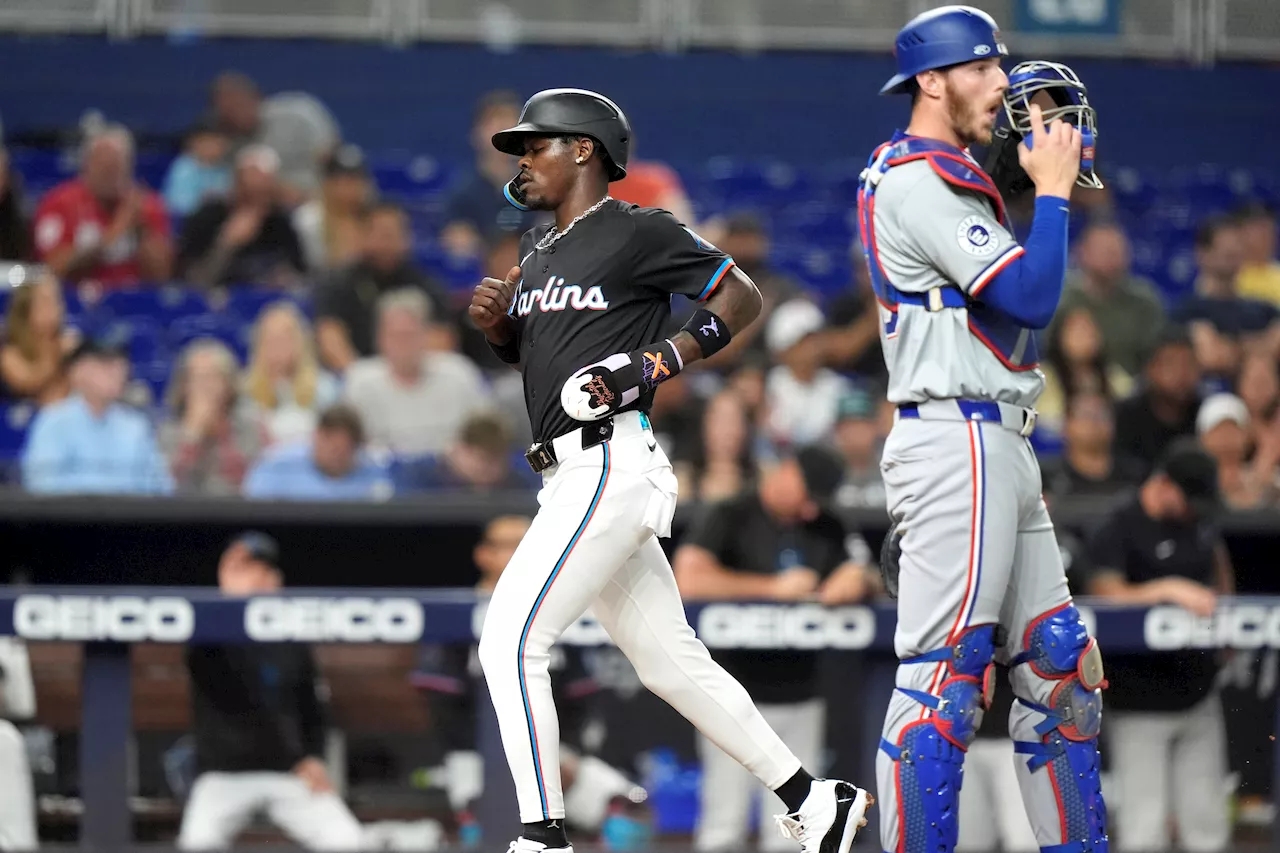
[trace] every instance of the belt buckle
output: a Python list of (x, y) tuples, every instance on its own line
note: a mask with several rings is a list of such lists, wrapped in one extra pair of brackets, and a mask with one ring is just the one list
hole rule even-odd
[(1023, 426), (1019, 432), (1022, 437), (1027, 438), (1031, 436), (1035, 429), (1038, 417), (1038, 412), (1033, 408), (1025, 408), (1023, 411)]
[(525, 453), (525, 458), (534, 473), (540, 473), (556, 464), (556, 459), (552, 445), (548, 442), (533, 444)]
[(586, 450), (610, 440), (614, 432), (614, 419), (611, 417), (596, 423), (581, 428), (582, 449)]

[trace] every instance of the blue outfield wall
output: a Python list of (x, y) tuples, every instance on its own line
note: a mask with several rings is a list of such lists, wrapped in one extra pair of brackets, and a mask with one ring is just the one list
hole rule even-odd
[[(466, 45), (418, 45), (401, 49), (365, 43), (305, 41), (209, 40), (178, 44), (157, 38), (115, 43), (94, 37), (0, 37), (0, 112), (7, 134), (74, 124), (84, 109), (96, 108), (145, 132), (176, 132), (193, 118), (204, 103), (208, 81), (220, 70), (234, 67), (253, 75), (267, 92), (295, 88), (311, 91), (331, 106), (350, 139), (378, 152), (405, 150), (451, 159), (466, 156), (469, 113), (477, 96), (492, 88), (514, 88), (523, 95), (552, 85), (596, 88), (613, 96), (633, 117), (643, 154), (685, 164), (719, 154), (786, 159), (798, 163), (862, 157), (906, 115), (904, 99), (877, 97), (878, 87), (892, 73), (889, 55), (780, 53), (750, 57), (714, 51), (667, 55), (594, 49), (530, 48), (503, 55)], [(1280, 68), (1257, 65), (1227, 65), (1207, 70), (1131, 61), (1074, 62), (1100, 110), (1100, 157), (1106, 162), (1158, 169), (1207, 163), (1275, 170), (1275, 128), (1280, 125), (1280, 100), (1265, 94), (1280, 90)]]

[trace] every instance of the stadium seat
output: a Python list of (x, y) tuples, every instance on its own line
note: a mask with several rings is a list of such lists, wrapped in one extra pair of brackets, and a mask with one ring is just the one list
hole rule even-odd
[(104, 295), (97, 309), (113, 318), (150, 317), (166, 325), (182, 317), (206, 313), (210, 308), (201, 293), (173, 286), (164, 286), (110, 291)]
[(232, 315), (204, 314), (181, 318), (172, 325), (169, 332), (169, 344), (175, 354), (180, 353), (182, 349), (190, 343), (201, 338), (212, 338), (220, 341), (232, 349), (242, 364), (247, 360), (249, 330), (240, 319)]
[[(769, 226), (776, 250), (774, 263), (821, 291), (837, 291), (848, 284), (848, 250), (855, 233), (853, 218), (859, 176), (866, 164), (865, 155), (818, 163), (720, 156), (673, 163), (701, 220), (745, 210), (757, 211)], [(1208, 214), (1229, 210), (1246, 201), (1280, 202), (1280, 175), (1226, 166), (1200, 165), (1172, 171), (1137, 168), (1107, 162), (1102, 171), (1116, 205), (1116, 217), (1134, 242), (1134, 270), (1155, 280), (1170, 300), (1186, 292), (1193, 271), (1188, 254), (1196, 229)], [(67, 288), (68, 325), (92, 332), (121, 319), (154, 318), (169, 328), (164, 349), (172, 350), (175, 339), (189, 340), (202, 330), (245, 350), (245, 327), (280, 293), (259, 288), (233, 288), (225, 304), (209, 306), (202, 295), (171, 288), (129, 290), (105, 294), (100, 305), (77, 305), (75, 291)], [(433, 241), (442, 224), (444, 199), (468, 164), (441, 161), (422, 152), (369, 152), (370, 169), (382, 195), (406, 207), (417, 242), (414, 255), (419, 265), (455, 290), (469, 289), (480, 276), (480, 262), (446, 256)], [(10, 151), (12, 164), (23, 174), (32, 204), (49, 188), (75, 175), (77, 166), (73, 151), (15, 148)], [(147, 185), (159, 186), (172, 158), (168, 153), (144, 151), (138, 155), (138, 176)], [(1072, 237), (1078, 236), (1085, 214), (1072, 221)], [(4, 311), (8, 290), (0, 288), (0, 311)], [(191, 320), (209, 314), (222, 314), (221, 320)], [(297, 305), (310, 316), (310, 303), (299, 298)]]
[(441, 196), (447, 193), (455, 178), (453, 172), (437, 159), (428, 155), (402, 155), (379, 158), (371, 163), (371, 171), (379, 191), (384, 195), (400, 201), (427, 196)]
[(288, 294), (276, 289), (260, 288), (249, 286), (240, 286), (229, 289), (223, 311), (228, 315), (247, 325), (251, 325), (265, 307), (278, 301), (292, 301), (296, 306), (299, 302), (291, 298)]
[(132, 376), (148, 388), (153, 404), (158, 406), (163, 404), (165, 393), (172, 375), (173, 363), (167, 359), (158, 359), (150, 361), (136, 362), (132, 365)]
[(25, 442), (27, 432), (37, 410), (33, 404), (24, 402), (0, 403), (0, 478), (4, 475), (5, 469), (9, 467), (6, 463), (17, 459)]
[(838, 253), (803, 244), (776, 246), (771, 256), (771, 264), (777, 271), (791, 276), (823, 296), (833, 295), (848, 286), (852, 280), (852, 263), (849, 256), (847, 243)]
[(167, 324), (160, 320), (146, 316), (135, 316), (116, 319), (107, 319), (99, 323), (92, 332), (95, 336), (122, 347), (127, 351), (131, 362), (149, 361), (155, 359), (168, 357), (169, 349), (166, 339)]
[(152, 189), (158, 191), (163, 187), (165, 178), (174, 159), (172, 155), (168, 153), (151, 151), (139, 151), (135, 158), (135, 175), (139, 182)]
[(414, 261), (431, 275), (439, 280), (452, 290), (464, 291), (469, 290), (477, 284), (484, 274), (481, 259), (458, 257), (445, 252), (439, 245), (424, 243), (414, 248)]

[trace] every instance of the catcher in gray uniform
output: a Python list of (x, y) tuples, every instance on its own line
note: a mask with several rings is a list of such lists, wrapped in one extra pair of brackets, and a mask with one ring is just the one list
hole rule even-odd
[[(994, 20), (975, 8), (950, 6), (918, 16), (899, 34), (895, 51), (900, 72), (881, 91), (912, 95), (911, 124), (875, 151), (861, 181), (858, 204), (860, 231), (880, 309), (882, 342), (897, 419), (883, 451), (882, 469), (893, 525), (886, 550), (886, 573), (899, 592), (895, 647), (900, 664), (878, 755), (883, 851), (949, 853), (957, 843), (957, 800), (964, 756), (991, 698), (994, 659), (1010, 665), (1014, 702), (1010, 723), (1025, 807), (1043, 853), (1106, 853), (1107, 841), (1097, 745), (1104, 682), (1100, 651), (1072, 603), (1030, 442), (1044, 377), (1038, 369), (1034, 330), (1046, 328), (1059, 301), (1065, 272), (1069, 199), (1073, 185), (1101, 186), (1093, 172), (1094, 114), (1073, 71), (1053, 63), (1024, 63), (1005, 75), (1000, 58), (1007, 53)], [(1000, 189), (969, 152), (969, 145), (989, 145), (1002, 110), (1008, 116), (1018, 161), (1036, 192), (1034, 224), (1024, 246), (1009, 233)], [(1031, 100), (1041, 95), (1054, 106), (1044, 111)]]

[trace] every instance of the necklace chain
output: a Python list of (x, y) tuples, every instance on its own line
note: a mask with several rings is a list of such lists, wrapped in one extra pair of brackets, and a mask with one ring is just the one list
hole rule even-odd
[(588, 216), (597, 211), (607, 202), (612, 200), (612, 196), (607, 195), (574, 218), (563, 231), (558, 231), (554, 224), (544, 237), (534, 247), (539, 251), (547, 249), (568, 233), (581, 221)]

